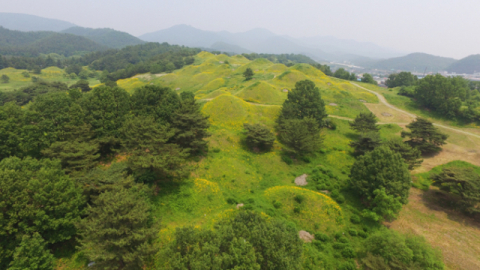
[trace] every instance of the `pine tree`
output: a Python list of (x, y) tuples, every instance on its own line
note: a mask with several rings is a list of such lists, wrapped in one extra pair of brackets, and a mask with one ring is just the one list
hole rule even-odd
[(267, 151), (271, 149), (275, 140), (274, 134), (266, 127), (259, 124), (249, 125), (251, 124), (244, 124), (244, 126), (246, 137), (246, 144), (251, 148), (256, 148), (259, 150), (265, 150)]
[(122, 187), (102, 193), (95, 199), (92, 206), (88, 208), (88, 216), (79, 223), (81, 250), (91, 261), (96, 263), (92, 266), (96, 269), (142, 269), (146, 258), (156, 253), (156, 249), (153, 243), (157, 231), (151, 220), (150, 213), (151, 208), (142, 190), (142, 185), (138, 184), (128, 190)]
[(416, 148), (412, 147), (408, 144), (402, 141), (400, 138), (396, 138), (389, 141), (384, 145), (388, 146), (392, 151), (399, 153), (402, 157), (407, 165), (409, 170), (413, 170), (416, 167), (420, 166), (423, 161), (421, 158), (421, 152)]
[(440, 189), (456, 194), (460, 196), (460, 206), (462, 210), (469, 214), (478, 215), (480, 214), (480, 209), (478, 206), (480, 203), (480, 175), (471, 168), (452, 167), (450, 168), (443, 168), (441, 172), (432, 176), (432, 180), (434, 180), (434, 185), (440, 187)]
[(32, 270), (50, 270), (54, 268), (54, 256), (46, 248), (46, 244), (42, 237), (37, 232), (32, 235), (34, 236), (24, 235), (20, 244), (15, 250), (12, 261), (8, 270), (23, 270), (27, 269)]
[(290, 119), (303, 119), (307, 117), (313, 118), (318, 122), (319, 127), (323, 126), (323, 120), (327, 115), (325, 109), (324, 101), (323, 101), (319, 90), (311, 80), (307, 80), (297, 82), (294, 89), (288, 93), (288, 97), (283, 104), (281, 112), (277, 122), (280, 124), (285, 120)]
[(358, 140), (356, 141), (352, 141), (349, 145), (354, 148), (354, 151), (355, 155), (363, 155), (367, 152), (372, 151), (377, 147), (383, 144), (382, 143), (382, 142), (378, 133), (379, 132), (367, 132), (369, 133), (362, 134)]
[(289, 119), (283, 121), (279, 128), (279, 135), (280, 141), (286, 145), (289, 150), (299, 155), (304, 153), (308, 153), (313, 152), (319, 149), (323, 140), (320, 134), (320, 129), (316, 120), (312, 118), (306, 118), (302, 119)]
[(60, 159), (63, 167), (67, 173), (70, 173), (80, 171), (85, 171), (96, 166), (98, 158), (100, 157), (99, 150), (99, 144), (90, 138), (93, 136), (89, 125), (85, 124), (81, 126), (66, 126), (64, 135), (63, 133), (64, 141), (58, 141), (54, 143), (48, 148), (43, 150), (42, 154), (48, 157)]
[(441, 133), (438, 129), (433, 126), (433, 123), (423, 118), (417, 118), (417, 119), (405, 127), (410, 128), (410, 132), (402, 131), (401, 136), (404, 137), (408, 137), (411, 139), (406, 141), (408, 143), (413, 147), (418, 148), (423, 154), (428, 153), (433, 153), (441, 151), (441, 146), (447, 143), (445, 141), (448, 137), (448, 135)]
[(150, 173), (154, 173), (156, 177), (161, 179), (180, 178), (186, 177), (189, 172), (185, 163), (185, 159), (188, 155), (185, 150), (182, 150), (178, 145), (167, 142), (175, 135), (175, 131), (171, 129), (168, 125), (157, 124), (152, 117), (137, 117), (127, 120), (122, 130), (124, 137), (124, 144), (130, 154), (128, 161), (129, 167), (135, 172), (139, 174)]
[(175, 131), (175, 134), (170, 141), (178, 145), (191, 153), (199, 153), (207, 151), (208, 143), (204, 140), (211, 135), (207, 131), (210, 125), (208, 119), (209, 117), (202, 114), (200, 109), (200, 105), (195, 101), (194, 94), (190, 92), (182, 92), (181, 97), (181, 106), (175, 113), (172, 118), (172, 127)]
[(368, 132), (377, 132), (379, 129), (377, 125), (376, 126), (377, 121), (376, 117), (373, 113), (369, 112), (370, 113), (361, 113), (356, 117), (354, 121), (349, 123), (352, 129), (362, 133), (364, 134)]
[(253, 70), (251, 68), (247, 68), (243, 74), (243, 75), (247, 81), (252, 79), (254, 75)]

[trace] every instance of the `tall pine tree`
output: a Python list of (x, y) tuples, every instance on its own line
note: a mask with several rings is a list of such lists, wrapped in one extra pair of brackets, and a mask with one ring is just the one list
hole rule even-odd
[(175, 135), (172, 137), (171, 142), (175, 143), (191, 153), (199, 153), (207, 151), (208, 143), (204, 140), (210, 135), (207, 131), (210, 125), (208, 120), (209, 116), (205, 116), (201, 113), (199, 104), (195, 100), (194, 94), (191, 92), (181, 92), (181, 103), (180, 108), (176, 110), (172, 118), (172, 127), (175, 131)]
[(88, 207), (88, 216), (80, 222), (78, 227), (82, 237), (80, 241), (82, 251), (91, 261), (95, 262), (93, 269), (142, 269), (146, 258), (156, 253), (156, 249), (153, 243), (157, 231), (151, 220), (150, 213), (151, 207), (147, 201), (141, 184), (138, 184), (128, 190), (122, 187), (101, 193), (93, 202), (93, 206)]

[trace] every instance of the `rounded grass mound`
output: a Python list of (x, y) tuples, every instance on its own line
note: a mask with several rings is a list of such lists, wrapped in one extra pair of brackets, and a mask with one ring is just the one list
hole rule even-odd
[(326, 77), (326, 75), (322, 72), (314, 67), (308, 64), (297, 64), (290, 68), (293, 70), (296, 70), (308, 76), (317, 77)]
[(250, 104), (234, 96), (225, 94), (226, 95), (221, 95), (209, 102), (203, 107), (202, 112), (206, 115), (210, 116), (209, 120), (212, 125), (220, 128), (237, 129), (242, 129), (244, 123), (258, 123), (260, 122), (269, 125), (273, 125), (273, 122), (278, 116), (280, 110), (280, 106), (258, 106)]
[(131, 77), (133, 78), (122, 79), (118, 80), (117, 83), (118, 86), (125, 89), (128, 92), (130, 92), (136, 88), (142, 87), (142, 86), (146, 85), (146, 83), (137, 78), (135, 78)]
[(264, 82), (257, 82), (240, 91), (237, 96), (247, 101), (252, 102), (266, 104), (272, 104), (281, 105), (287, 97), (287, 94), (280, 91), (280, 90), (269, 84)]
[(321, 193), (293, 186), (277, 186), (266, 190), (265, 195), (269, 201), (273, 203), (275, 207), (291, 220), (295, 221), (300, 228), (310, 232), (321, 231), (328, 231), (337, 230), (343, 226), (343, 214), (339, 205), (331, 198)]

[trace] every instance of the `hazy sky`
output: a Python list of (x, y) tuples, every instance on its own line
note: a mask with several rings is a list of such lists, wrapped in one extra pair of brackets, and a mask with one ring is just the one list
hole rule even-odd
[(424, 52), (436, 55), (458, 58), (480, 53), (480, 0), (287, 0), (170, 0), (50, 0), (0, 0), (1, 11), (30, 14), (69, 21), (80, 26), (97, 28), (106, 27), (128, 32), (136, 36), (162, 29), (178, 24), (187, 24), (204, 30), (240, 32), (259, 27), (267, 29), (275, 33), (297, 37), (306, 36), (329, 35), (341, 38), (372, 42), (382, 46), (408, 52)]

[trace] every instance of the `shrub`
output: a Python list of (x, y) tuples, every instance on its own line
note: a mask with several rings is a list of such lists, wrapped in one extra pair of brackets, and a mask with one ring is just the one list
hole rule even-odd
[(231, 198), (227, 198), (227, 200), (226, 200), (228, 204), (238, 204), (238, 203), (235, 199)]
[(342, 256), (345, 258), (352, 258), (356, 257), (355, 250), (354, 252), (353, 248), (349, 247), (345, 247), (341, 252)]
[(329, 240), (328, 234), (327, 236), (326, 234), (319, 232), (318, 232), (314, 234), (315, 238), (316, 239), (323, 242), (328, 242)]
[(315, 240), (314, 239), (313, 244), (319, 251), (323, 251), (325, 247), (324, 246), (322, 242), (317, 240)]
[(361, 218), (357, 215), (355, 215), (355, 214), (351, 216), (350, 221), (354, 224), (359, 224), (361, 222)]
[(302, 212), (301, 211), (300, 207), (294, 207), (293, 212), (298, 214), (298, 213)]
[(349, 231), (348, 231), (351, 236), (357, 236), (358, 235), (357, 230), (353, 229), (349, 229)]
[(293, 162), (293, 160), (289, 157), (286, 155), (282, 155), (282, 157), (281, 157), (284, 162), (288, 165), (291, 165)]
[(275, 201), (273, 201), (273, 206), (277, 209), (279, 209), (283, 206), (281, 202)]
[(294, 199), (297, 203), (301, 204), (305, 199), (305, 196), (299, 194), (295, 196)]
[(366, 238), (368, 236), (366, 232), (362, 231), (358, 231), (357, 233), (359, 234), (357, 235), (363, 238)]

